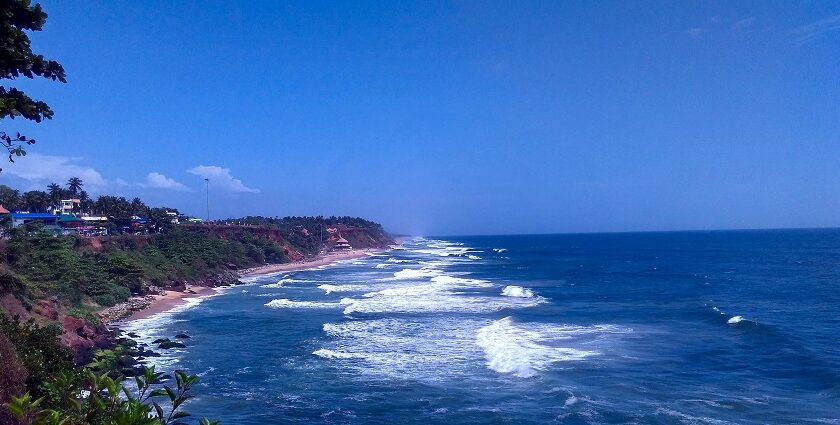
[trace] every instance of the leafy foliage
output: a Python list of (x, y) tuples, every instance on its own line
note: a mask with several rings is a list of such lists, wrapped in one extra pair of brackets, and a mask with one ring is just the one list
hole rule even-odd
[(18, 318), (9, 318), (0, 313), (0, 331), (14, 346), (19, 360), (26, 370), (28, 375), (25, 388), (27, 392), (39, 397), (46, 395), (48, 390), (43, 386), (51, 376), (72, 371), (73, 367), (71, 360), (72, 356), (68, 349), (58, 344), (58, 338), (61, 333), (60, 327), (56, 324), (51, 324), (44, 326), (37, 325), (33, 320), (23, 321)]
[[(45, 59), (42, 55), (34, 53), (31, 48), (31, 41), (25, 31), (41, 31), (48, 17), (39, 4), (32, 5), (29, 0), (1, 0), (0, 5), (0, 79), (15, 79), (22, 76), (32, 79), (37, 76), (54, 81), (66, 82), (64, 69), (57, 61)], [(37, 122), (53, 118), (53, 112), (45, 102), (33, 99), (17, 88), (0, 86), (0, 119), (20, 117)], [(35, 140), (17, 133), (0, 132), (0, 144), (7, 148), (10, 162), (14, 162), (14, 157), (25, 155), (24, 146), (34, 144)]]
[[(49, 395), (35, 399), (28, 393), (19, 396), (12, 396), (5, 406), (22, 425), (171, 425), (186, 424), (182, 420), (192, 415), (182, 409), (184, 403), (193, 397), (190, 392), (198, 379), (196, 375), (190, 375), (182, 371), (175, 371), (176, 386), (163, 385), (159, 388), (151, 389), (162, 384), (164, 373), (154, 371), (154, 367), (143, 367), (143, 374), (134, 378), (135, 390), (131, 390), (120, 377), (112, 378), (106, 373), (99, 375), (88, 371), (83, 381), (70, 374), (58, 374), (48, 385), (51, 390)], [(220, 422), (202, 418), (198, 424), (217, 424)], [(163, 399), (163, 405), (158, 401)]]
[(58, 236), (35, 227), (26, 226), (10, 231), (4, 258), (8, 268), (0, 271), (0, 284), (21, 287), (31, 299), (57, 296), (64, 301), (77, 305), (87, 301), (92, 301), (102, 306), (110, 306), (126, 300), (131, 294), (141, 292), (144, 285), (164, 286), (174, 281), (203, 279), (228, 269), (231, 265), (240, 268), (275, 262), (288, 262), (283, 246), (264, 238), (256, 238), (243, 231), (220, 237), (212, 233), (190, 230), (176, 229), (164, 234), (149, 236), (119, 236), (104, 238), (101, 250), (85, 248), (83, 238), (71, 236)]
[[(18, 423), (24, 425), (166, 425), (184, 424), (183, 419), (192, 415), (183, 410), (183, 404), (191, 398), (191, 390), (199, 378), (182, 371), (175, 371), (175, 386), (166, 385), (164, 374), (143, 366), (141, 373), (130, 381), (125, 381), (111, 370), (98, 367), (109, 362), (106, 358), (118, 355), (112, 350), (104, 350), (97, 357), (97, 361), (85, 367), (72, 366), (70, 352), (58, 343), (56, 326), (40, 326), (31, 321), (23, 322), (17, 318), (9, 319), (0, 313), (0, 362), (4, 372), (0, 379), (0, 418), (6, 423)], [(205, 418), (199, 424), (219, 424)], [(131, 390), (129, 382), (137, 388)]]

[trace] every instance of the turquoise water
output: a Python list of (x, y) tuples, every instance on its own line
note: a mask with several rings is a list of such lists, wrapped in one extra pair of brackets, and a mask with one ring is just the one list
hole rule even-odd
[(260, 277), (172, 312), (129, 324), (145, 341), (186, 331), (188, 348), (170, 352), (154, 361), (165, 370), (184, 368), (203, 376), (188, 410), (233, 424), (315, 423), (568, 424), (640, 423), (687, 424), (840, 423), (840, 230), (799, 230), (789, 231), (706, 232), (524, 236), (415, 239), (392, 251), (317, 269)]

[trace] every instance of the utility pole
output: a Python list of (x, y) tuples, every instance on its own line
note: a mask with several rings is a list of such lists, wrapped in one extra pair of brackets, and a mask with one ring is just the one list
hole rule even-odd
[(209, 224), (210, 220), (209, 199), (209, 178), (204, 178), (205, 183), (206, 187), (206, 216), (208, 224)]

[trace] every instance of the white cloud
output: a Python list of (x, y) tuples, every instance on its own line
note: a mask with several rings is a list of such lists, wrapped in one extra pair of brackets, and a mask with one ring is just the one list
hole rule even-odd
[(98, 171), (91, 167), (79, 164), (80, 158), (46, 155), (35, 153), (29, 153), (25, 156), (15, 158), (14, 164), (5, 164), (1, 175), (5, 173), (42, 186), (54, 182), (64, 186), (70, 177), (79, 177), (84, 183), (84, 189), (97, 191), (103, 189), (109, 185), (109, 181), (104, 178)]
[(217, 166), (210, 166), (200, 165), (186, 171), (189, 173), (205, 178), (209, 179), (211, 187), (218, 188), (231, 192), (238, 192), (259, 193), (258, 189), (249, 188), (243, 184), (241, 180), (234, 178), (230, 173), (230, 169)]
[(793, 30), (793, 34), (797, 35), (800, 42), (807, 42), (829, 32), (840, 29), (840, 14), (834, 15), (812, 23), (804, 25)]
[(191, 189), (179, 182), (158, 172), (151, 172), (147, 175), (146, 182), (143, 186), (145, 187), (163, 189), (177, 191), (191, 191)]

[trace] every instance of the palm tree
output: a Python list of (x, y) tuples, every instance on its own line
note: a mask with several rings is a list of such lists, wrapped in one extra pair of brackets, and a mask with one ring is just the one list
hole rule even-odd
[(80, 203), (79, 207), (82, 213), (89, 213), (93, 205), (93, 201), (90, 198), (88, 194), (85, 190), (81, 190), (79, 194)]
[(77, 177), (73, 177), (68, 180), (67, 185), (69, 190), (72, 194), (73, 195), (77, 195), (77, 194), (81, 189), (83, 187), (83, 183), (81, 179)]
[(56, 183), (52, 183), (47, 186), (50, 199), (53, 205), (57, 205), (61, 198), (63, 194), (63, 188)]

